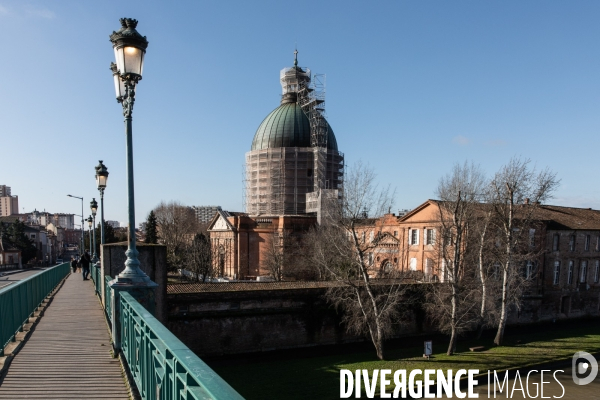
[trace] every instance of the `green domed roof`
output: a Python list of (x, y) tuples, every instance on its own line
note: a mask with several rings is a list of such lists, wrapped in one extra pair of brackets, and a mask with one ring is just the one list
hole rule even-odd
[[(251, 150), (286, 147), (311, 147), (310, 128), (309, 120), (299, 105), (295, 102), (286, 102), (275, 109), (263, 120), (256, 132), (253, 140)], [(337, 142), (333, 131), (327, 122), (328, 134), (327, 149), (337, 150)]]

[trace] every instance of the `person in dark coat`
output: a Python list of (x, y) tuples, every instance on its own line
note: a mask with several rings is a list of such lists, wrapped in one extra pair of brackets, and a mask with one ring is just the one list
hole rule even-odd
[(83, 280), (88, 280), (88, 277), (90, 272), (90, 268), (91, 258), (88, 251), (85, 251), (80, 260), (80, 263), (82, 267), (82, 270)]
[(71, 259), (70, 264), (73, 273), (76, 273), (77, 269), (77, 260), (72, 255)]

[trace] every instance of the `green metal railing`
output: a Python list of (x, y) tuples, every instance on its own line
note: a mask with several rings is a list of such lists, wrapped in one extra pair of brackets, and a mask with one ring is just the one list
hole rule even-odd
[(91, 266), (91, 278), (93, 281), (95, 286), (95, 290), (98, 295), (100, 295), (101, 291), (101, 269), (99, 265), (93, 264)]
[(120, 292), (119, 310), (121, 331), (121, 351), (127, 361), (132, 376), (141, 395), (142, 399), (196, 400), (205, 399), (243, 399), (238, 393), (178, 339), (127, 292)]
[(51, 291), (69, 274), (70, 268), (69, 263), (63, 263), (22, 280), (5, 288), (0, 289), (0, 356), (2, 356), (4, 348), (9, 342), (13, 340), (16, 334), (28, 320), (28, 319)]
[(113, 278), (108, 275), (104, 276), (105, 283), (105, 287), (104, 291), (105, 295), (104, 299), (105, 301), (105, 311), (109, 322), (112, 322), (112, 291), (109, 285), (109, 283)]

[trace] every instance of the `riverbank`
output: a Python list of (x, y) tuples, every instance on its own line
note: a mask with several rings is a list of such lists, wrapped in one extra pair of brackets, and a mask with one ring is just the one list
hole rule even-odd
[[(373, 346), (360, 344), (331, 348), (317, 348), (300, 351), (285, 351), (269, 354), (207, 361), (210, 365), (246, 399), (332, 399), (339, 398), (339, 369), (366, 369), (371, 374), (374, 369), (407, 370), (407, 374), (414, 369), (432, 369), (453, 370), (464, 369), (495, 370), (499, 371), (567, 360), (577, 351), (592, 353), (600, 352), (600, 319), (588, 320), (574, 320), (549, 324), (530, 325), (525, 327), (509, 327), (504, 346), (493, 347), (493, 332), (489, 332), (480, 340), (462, 339), (457, 348), (457, 353), (452, 356), (445, 355), (448, 337), (438, 336), (433, 338), (433, 357), (428, 360), (423, 358), (423, 340), (428, 338), (407, 338), (387, 343), (386, 361), (377, 360)], [(485, 346), (485, 351), (471, 352), (468, 347)]]

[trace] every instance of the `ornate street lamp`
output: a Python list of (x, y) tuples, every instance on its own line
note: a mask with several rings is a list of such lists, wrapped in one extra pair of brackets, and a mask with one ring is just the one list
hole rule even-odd
[(95, 167), (96, 173), (96, 179), (97, 187), (100, 193), (101, 202), (100, 203), (100, 216), (101, 222), (100, 243), (102, 246), (105, 242), (104, 229), (104, 204), (103, 200), (104, 196), (104, 191), (107, 185), (107, 181), (109, 173), (107, 169), (102, 160), (99, 160), (99, 165)]
[(84, 221), (88, 222), (88, 228), (89, 226), (88, 232), (89, 230), (89, 239), (90, 247), (91, 249), (92, 243), (92, 232), (93, 220), (92, 216), (90, 216)]
[(94, 197), (93, 199), (90, 203), (90, 208), (92, 213), (93, 221), (93, 251), (92, 262), (95, 264), (98, 260), (96, 250), (96, 233), (95, 228), (96, 226), (95, 219), (98, 207), (98, 203), (96, 201)]
[(117, 65), (111, 64), (112, 69), (117, 101), (122, 104), (125, 120), (127, 159), (128, 205), (128, 248), (126, 252), (127, 259), (125, 263), (125, 270), (118, 275), (111, 283), (112, 288), (119, 290), (132, 285), (153, 288), (157, 286), (139, 267), (138, 252), (136, 248), (134, 194), (133, 153), (132, 142), (132, 112), (135, 99), (135, 86), (142, 78), (143, 65), (145, 52), (148, 45), (147, 39), (136, 31), (138, 21), (130, 18), (121, 18), (121, 29), (111, 34), (110, 39), (113, 45)]

